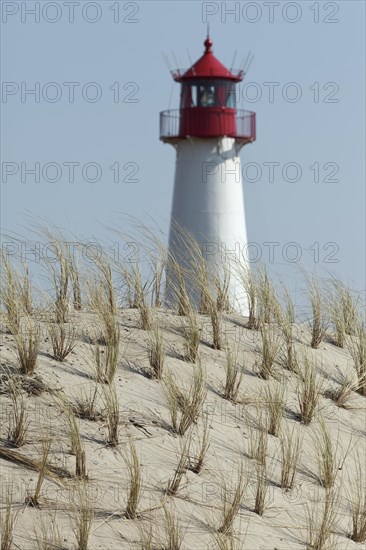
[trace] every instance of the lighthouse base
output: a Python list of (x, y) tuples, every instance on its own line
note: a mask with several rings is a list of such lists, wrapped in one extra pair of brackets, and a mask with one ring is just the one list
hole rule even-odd
[[(209, 139), (189, 138), (181, 141), (175, 145), (177, 156), (169, 241), (169, 254), (182, 268), (187, 291), (195, 306), (200, 307), (200, 289), (196, 279), (195, 268), (196, 253), (192, 249), (197, 245), (206, 264), (211, 286), (216, 284), (218, 276), (227, 288), (227, 295), (233, 309), (246, 316), (248, 308), (245, 290), (238, 277), (239, 266), (245, 264), (247, 240), (240, 158), (237, 153), (240, 147), (233, 138), (222, 137)], [(179, 283), (175, 269), (169, 268), (167, 275), (167, 290), (168, 300), (172, 300)]]

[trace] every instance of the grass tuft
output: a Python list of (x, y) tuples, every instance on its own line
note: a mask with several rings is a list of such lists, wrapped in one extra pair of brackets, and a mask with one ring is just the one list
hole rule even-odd
[(329, 489), (333, 487), (338, 473), (338, 464), (336, 461), (335, 451), (329, 430), (326, 426), (323, 418), (320, 418), (319, 423), (319, 430), (317, 430), (316, 447), (316, 456), (318, 468), (318, 478), (322, 487)]
[(25, 323), (18, 332), (13, 332), (14, 336), (18, 358), (22, 375), (23, 374), (30, 375), (34, 373), (36, 367), (38, 355), (40, 350), (40, 333), (39, 329), (29, 317), (25, 319)]
[(358, 456), (358, 458), (354, 465), (354, 470), (356, 474), (354, 479), (350, 481), (350, 486), (352, 493), (350, 500), (351, 505), (352, 530), (350, 537), (354, 542), (361, 543), (366, 541), (366, 477), (363, 468), (363, 460)]
[(173, 430), (180, 435), (184, 435), (191, 426), (196, 423), (201, 411), (207, 393), (205, 372), (200, 362), (195, 367), (193, 377), (188, 388), (182, 388), (180, 383), (179, 386), (172, 375), (169, 371), (164, 381), (164, 388), (167, 399), (172, 422)]
[(281, 465), (281, 476), (280, 485), (282, 489), (289, 490), (293, 489), (296, 479), (301, 454), (302, 442), (298, 429), (297, 431), (294, 426), (291, 431), (288, 429), (282, 431), (280, 439)]
[(29, 424), (28, 418), (26, 412), (23, 396), (18, 394), (16, 388), (12, 382), (10, 388), (10, 395), (12, 403), (12, 416), (9, 423), (8, 438), (7, 436), (8, 443), (17, 448), (21, 447), (25, 443), (25, 439)]
[(25, 505), (37, 508), (40, 506), (40, 496), (42, 488), (43, 483), (46, 475), (47, 469), (47, 462), (50, 449), (51, 441), (49, 437), (45, 437), (42, 442), (42, 455), (41, 459), (39, 463), (39, 472), (37, 481), (35, 489), (32, 494), (28, 493), (25, 500)]
[(119, 410), (119, 403), (116, 391), (115, 384), (110, 385), (105, 387), (104, 390), (104, 396), (105, 414), (108, 433), (107, 442), (109, 446), (115, 447), (119, 444), (119, 419), (120, 415)]
[(217, 532), (228, 535), (232, 533), (234, 521), (238, 514), (246, 490), (247, 482), (245, 479), (243, 465), (239, 467), (235, 488), (229, 488), (227, 484), (224, 482), (223, 493), (223, 498), (221, 516)]
[(151, 331), (149, 335), (148, 342), (148, 352), (150, 369), (150, 373), (151, 377), (157, 379), (161, 380), (163, 376), (164, 365), (165, 359), (165, 344), (164, 339), (157, 320), (154, 320)]
[(275, 326), (262, 324), (260, 328), (261, 336), (261, 346), (262, 344), (261, 352), (262, 356), (261, 363), (259, 367), (258, 376), (263, 379), (267, 380), (270, 378), (279, 348), (279, 337), (278, 332)]
[(129, 454), (125, 456), (125, 461), (127, 468), (129, 477), (128, 484), (128, 490), (127, 503), (125, 513), (125, 518), (135, 520), (138, 516), (138, 506), (141, 498), (142, 484), (142, 478), (141, 465), (139, 460), (134, 442), (130, 438), (129, 443)]
[(307, 274), (306, 276), (308, 287), (308, 294), (310, 299), (312, 314), (310, 322), (309, 320), (311, 332), (311, 342), (310, 344), (312, 348), (317, 349), (325, 336), (328, 328), (328, 321), (325, 314), (325, 308), (321, 292), (318, 281), (313, 277)]
[(320, 399), (322, 387), (322, 381), (317, 375), (315, 363), (309, 355), (305, 354), (303, 358), (303, 364), (297, 391), (298, 400), (300, 408), (300, 417), (302, 422), (306, 425), (310, 424), (310, 423), (313, 418)]
[(268, 419), (267, 418), (268, 432), (269, 434), (275, 437), (279, 437), (278, 436), (283, 418), (283, 414), (285, 403), (284, 404), (285, 386), (282, 384), (277, 383), (273, 383), (265, 388), (264, 393), (264, 399), (266, 403)]
[(233, 349), (229, 347), (226, 350), (226, 374), (223, 395), (224, 398), (234, 403), (236, 403), (238, 399), (239, 392), (243, 377), (243, 372), (241, 368), (238, 364), (238, 353), (237, 349)]
[(307, 550), (320, 550), (337, 549), (331, 538), (335, 530), (338, 517), (337, 509), (338, 505), (338, 494), (333, 490), (327, 489), (325, 493), (324, 499), (321, 499), (322, 503), (322, 508), (320, 511), (314, 507), (311, 511), (308, 506), (306, 509), (307, 521)]
[(0, 541), (1, 539), (0, 548), (2, 550), (12, 550), (13, 546), (14, 531), (16, 520), (17, 514), (14, 513), (12, 501), (9, 489), (6, 494), (5, 509), (5, 513), (0, 514)]
[(350, 352), (353, 360), (357, 375), (358, 381), (356, 390), (361, 396), (366, 396), (366, 328), (365, 323), (359, 320), (356, 326), (355, 331), (355, 336), (352, 337), (350, 344)]
[(90, 505), (91, 499), (86, 481), (82, 481), (77, 485), (75, 502), (73, 503), (74, 523), (74, 531), (77, 543), (77, 550), (88, 550), (89, 546), (89, 541), (94, 515), (94, 510), (91, 504)]
[(50, 322), (48, 325), (48, 331), (51, 341), (53, 351), (53, 355), (54, 359), (58, 361), (63, 362), (66, 358), (73, 350), (76, 344), (76, 332), (74, 327), (66, 326), (61, 318), (59, 323), (54, 323)]
[(199, 346), (201, 335), (201, 328), (199, 325), (197, 316), (195, 312), (192, 308), (189, 308), (186, 315), (186, 324), (183, 325), (182, 329), (185, 341), (185, 348), (184, 359), (190, 362), (196, 363), (198, 358), (198, 354)]

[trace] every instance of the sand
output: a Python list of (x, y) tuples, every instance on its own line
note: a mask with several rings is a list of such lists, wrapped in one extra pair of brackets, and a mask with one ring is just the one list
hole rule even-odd
[[(351, 531), (350, 498), (354, 494), (350, 480), (355, 480), (357, 460), (366, 465), (366, 399), (353, 392), (349, 409), (338, 408), (332, 400), (322, 396), (314, 419), (307, 427), (298, 420), (299, 408), (296, 391), (299, 377), (285, 369), (278, 358), (270, 381), (259, 379), (256, 370), (261, 358), (260, 335), (257, 331), (245, 329), (245, 318), (227, 314), (223, 316), (223, 333), (229, 342), (237, 346), (239, 361), (245, 370), (241, 386), (241, 403), (233, 404), (222, 397), (226, 359), (225, 351), (211, 349), (211, 329), (208, 317), (200, 316), (203, 328), (200, 346), (201, 362), (207, 373), (207, 395), (203, 410), (208, 416), (210, 445), (201, 471), (198, 475), (188, 470), (184, 473), (177, 496), (167, 496), (165, 490), (176, 469), (183, 438), (173, 433), (167, 400), (161, 381), (148, 378), (144, 373), (148, 366), (148, 333), (139, 328), (138, 310), (122, 309), (118, 313), (123, 343), (115, 383), (120, 406), (119, 445), (115, 448), (106, 445), (107, 427), (103, 417), (94, 421), (77, 419), (86, 453), (87, 486), (89, 502), (95, 508), (88, 548), (110, 550), (148, 547), (141, 544), (141, 530), (153, 530), (156, 548), (174, 548), (166, 545), (164, 506), (176, 515), (180, 525), (183, 549), (217, 548), (213, 535), (214, 528), (220, 525), (225, 486), (233, 492), (241, 463), (246, 487), (234, 526), (234, 548), (257, 550), (299, 550), (307, 547), (307, 509), (322, 509), (326, 492), (319, 482), (316, 456), (321, 416), (330, 431), (338, 465), (335, 487), (338, 492), (337, 518), (334, 539), (334, 549), (366, 549), (365, 543), (357, 544), (348, 538)], [(49, 462), (75, 473), (75, 456), (71, 454), (67, 418), (54, 397), (62, 390), (72, 402), (83, 392), (93, 391), (96, 385), (92, 377), (91, 345), (84, 336), (97, 320), (93, 312), (83, 311), (70, 313), (70, 320), (77, 328), (77, 346), (62, 364), (52, 358), (52, 350), (44, 322), (38, 321), (43, 333), (36, 371), (48, 390), (34, 396), (22, 391), (29, 423), (25, 444), (17, 452), (38, 460), (42, 450), (41, 440), (48, 434), (52, 437)], [(0, 460), (2, 489), (2, 515), (6, 492), (10, 491), (15, 515), (14, 548), (32, 550), (37, 547), (35, 531), (43, 524), (50, 535), (54, 523), (58, 525), (63, 549), (76, 549), (75, 526), (78, 481), (74, 479), (55, 480), (47, 477), (42, 486), (39, 509), (24, 505), (26, 495), (34, 490), (38, 473), (8, 460)], [(256, 431), (261, 394), (265, 387), (277, 381), (285, 388), (286, 407), (282, 427), (296, 428), (304, 439), (295, 487), (289, 492), (279, 486), (281, 462), (279, 438), (269, 435), (267, 452), (268, 484), (267, 506), (261, 517), (253, 511), (256, 491), (256, 461), (248, 456), (250, 439)], [(324, 390), (339, 384), (341, 374), (354, 369), (350, 352), (324, 340), (316, 351), (309, 347), (310, 335), (307, 326), (298, 325), (296, 347), (314, 357)], [(182, 317), (171, 311), (161, 309), (156, 312), (166, 343), (165, 373), (171, 371), (179, 384), (187, 385), (196, 366), (183, 360), (184, 341), (181, 331)], [(134, 440), (142, 471), (143, 493), (138, 509), (138, 520), (124, 518), (128, 485), (128, 470), (124, 456), (128, 456), (130, 439)], [(14, 338), (3, 331), (1, 335), (1, 366), (16, 373), (17, 361)], [(10, 396), (6, 392), (1, 394), (1, 446), (5, 448), (12, 407)], [(203, 424), (202, 415), (192, 429), (192, 450), (197, 445)], [(98, 407), (103, 408), (100, 391)]]

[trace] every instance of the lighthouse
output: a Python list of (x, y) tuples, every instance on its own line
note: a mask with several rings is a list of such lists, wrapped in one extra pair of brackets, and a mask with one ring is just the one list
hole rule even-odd
[[(169, 255), (184, 266), (189, 255), (182, 234), (187, 233), (198, 243), (210, 272), (220, 273), (235, 262), (247, 259), (247, 238), (241, 165), (239, 153), (243, 146), (254, 141), (256, 129), (255, 113), (236, 109), (236, 86), (244, 79), (244, 70), (227, 69), (213, 54), (213, 42), (208, 35), (204, 43), (204, 54), (187, 70), (178, 69), (171, 71), (173, 78), (181, 87), (179, 109), (167, 110), (160, 113), (160, 140), (173, 145), (176, 151), (176, 166), (169, 238)], [(247, 309), (245, 292), (232, 270), (228, 284), (228, 296), (233, 307), (245, 315)], [(198, 304), (199, 297), (192, 281), (188, 285), (191, 299)], [(166, 283), (174, 287), (174, 274), (168, 270)]]

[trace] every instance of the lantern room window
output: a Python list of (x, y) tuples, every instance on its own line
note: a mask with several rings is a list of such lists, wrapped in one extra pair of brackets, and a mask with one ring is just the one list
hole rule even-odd
[(217, 79), (215, 80), (203, 80), (191, 82), (185, 82), (182, 84), (181, 97), (181, 108), (204, 107), (225, 107), (235, 109), (235, 84), (227, 80)]

